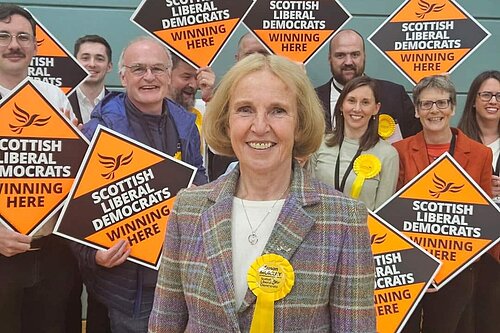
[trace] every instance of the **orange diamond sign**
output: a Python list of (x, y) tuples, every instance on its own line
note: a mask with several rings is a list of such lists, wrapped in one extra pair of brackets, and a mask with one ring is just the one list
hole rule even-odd
[(489, 37), (490, 33), (483, 27), (466, 11), (455, 0), (407, 0), (368, 38), (375, 47), (383, 54), (414, 84), (420, 81), (423, 77), (437, 74), (450, 73)]
[(374, 213), (370, 212), (368, 218), (368, 223), (371, 239), (371, 244), (375, 265), (375, 286), (374, 299), (377, 321), (377, 332), (392, 333), (400, 332), (407, 320), (430, 285), (439, 268), (441, 263), (416, 244)]
[(88, 145), (77, 129), (56, 109), (52, 106), (38, 90), (33, 82), (29, 80), (24, 80), (9, 97), (3, 99), (0, 105), (0, 222), (8, 228), (27, 235), (32, 235), (47, 222), (61, 207), (71, 187)]
[(319, 50), (324, 43), (352, 17), (339, 2), (334, 0), (290, 1), (257, 0), (244, 20), (245, 24), (249, 27), (265, 46), (275, 54), (285, 56), (292, 60), (306, 64)]
[(37, 52), (35, 57), (33, 57), (27, 74), (32, 78), (52, 84), (62, 89), (66, 95), (70, 95), (80, 83), (84, 81), (88, 75), (87, 71), (79, 63), (76, 59), (34, 16), (36, 23), (36, 32)]
[(449, 153), (445, 153), (435, 161), (379, 208), (376, 213), (443, 263), (434, 281), (436, 288), (442, 287), (494, 245), (500, 241), (500, 210), (491, 199), (472, 179), (454, 159)]
[(57, 223), (54, 233), (82, 244), (99, 249), (107, 249), (123, 239), (131, 250), (128, 260), (158, 270), (168, 220), (176, 195), (180, 189), (188, 187), (194, 178), (196, 168), (104, 127), (99, 126), (88, 150), (81, 168), (69, 195), (71, 199), (67, 202)]
[(144, 30), (160, 39), (180, 56), (197, 68), (211, 65), (228, 39), (232, 34), (240, 21), (246, 14), (253, 1), (249, 0), (240, 0), (236, 1), (218, 0), (191, 1), (181, 0), (143, 0), (131, 17), (131, 21), (135, 23)]

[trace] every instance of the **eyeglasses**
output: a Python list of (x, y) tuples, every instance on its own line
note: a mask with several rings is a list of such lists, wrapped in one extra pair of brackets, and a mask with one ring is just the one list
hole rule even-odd
[(441, 99), (439, 100), (433, 101), (429, 100), (425, 100), (419, 101), (418, 105), (421, 110), (428, 110), (432, 109), (433, 105), (435, 104), (438, 109), (445, 109), (449, 107), (452, 100), (448, 99)]
[(27, 33), (20, 33), (16, 35), (13, 35), (9, 33), (5, 32), (1, 32), (0, 35), (0, 46), (7, 46), (11, 44), (12, 38), (16, 38), (18, 44), (23, 47), (27, 47), (33, 44), (34, 38), (35, 37)]
[(481, 100), (485, 102), (489, 102), (493, 96), (494, 96), (497, 102), (500, 102), (500, 92), (493, 93), (489, 91), (482, 91), (484, 92), (479, 92), (478, 94)]
[(135, 64), (130, 66), (126, 65), (122, 65), (124, 67), (130, 70), (130, 71), (134, 76), (141, 77), (145, 75), (149, 69), (153, 75), (158, 76), (162, 75), (166, 73), (168, 69), (168, 67), (162, 64), (158, 64), (150, 66), (143, 64)]

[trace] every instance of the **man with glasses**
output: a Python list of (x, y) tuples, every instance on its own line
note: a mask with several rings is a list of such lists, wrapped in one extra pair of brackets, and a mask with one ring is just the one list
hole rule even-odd
[[(82, 131), (87, 137), (91, 138), (99, 124), (103, 125), (152, 147), (184, 161), (198, 168), (194, 181), (197, 186), (207, 182), (200, 152), (200, 138), (195, 122), (195, 116), (167, 98), (169, 90), (172, 63), (170, 52), (159, 42), (149, 37), (139, 37), (126, 46), (120, 57), (118, 65), (121, 82), (125, 89), (124, 93), (110, 92), (92, 112), (90, 121), (83, 126)], [(122, 239), (108, 250), (98, 250), (80, 245), (77, 252), (81, 266), (93, 272), (90, 277), (84, 276), (88, 291), (107, 307), (112, 332), (146, 332), (149, 316), (152, 306), (157, 276), (157, 271), (125, 260), (131, 252)]]
[[(76, 263), (66, 242), (52, 233), (56, 218), (49, 220), (34, 236), (27, 236), (7, 229), (0, 224), (0, 332), (68, 332), (65, 321), (65, 315), (68, 305), (69, 296), (77, 269)], [(28, 67), (37, 50), (35, 31), (36, 24), (29, 12), (16, 5), (0, 4), (0, 99), (9, 96), (14, 88), (28, 76)], [(71, 113), (71, 107), (67, 98), (59, 88), (41, 81), (34, 81), (34, 84), (47, 99), (58, 109)]]

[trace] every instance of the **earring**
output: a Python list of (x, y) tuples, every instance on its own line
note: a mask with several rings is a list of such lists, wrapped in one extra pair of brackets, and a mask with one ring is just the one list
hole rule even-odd
[(376, 115), (373, 115), (372, 118), (374, 121), (376, 119)]

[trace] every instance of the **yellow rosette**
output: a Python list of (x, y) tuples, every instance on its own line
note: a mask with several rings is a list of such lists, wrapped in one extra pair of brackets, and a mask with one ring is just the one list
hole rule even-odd
[(274, 332), (274, 302), (285, 297), (291, 290), (294, 284), (294, 271), (292, 266), (286, 258), (276, 254), (266, 254), (257, 258), (253, 264), (249, 268), (247, 275), (248, 286), (257, 297), (257, 300), (250, 330), (250, 333), (267, 332)]
[(395, 121), (390, 115), (386, 114), (380, 114), (379, 117), (379, 121), (378, 132), (379, 136), (383, 138), (384, 140), (390, 137), (394, 134), (396, 126), (396, 122)]
[(351, 197), (355, 199), (359, 197), (361, 190), (365, 180), (366, 179), (372, 178), (379, 174), (381, 170), (381, 163), (379, 159), (375, 155), (369, 154), (361, 154), (354, 162), (353, 169), (356, 175), (356, 177), (353, 183), (351, 191)]

